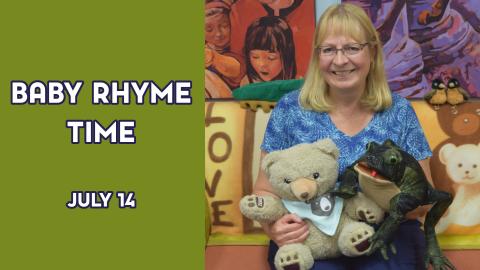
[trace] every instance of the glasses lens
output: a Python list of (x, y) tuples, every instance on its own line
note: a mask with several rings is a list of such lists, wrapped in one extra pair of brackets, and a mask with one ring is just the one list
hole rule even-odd
[(343, 49), (344, 52), (349, 55), (354, 55), (359, 53), (363, 49), (363, 45), (361, 44), (352, 44), (345, 46)]
[(336, 51), (336, 49), (332, 47), (320, 47), (319, 50), (320, 48), (320, 52), (322, 55), (329, 56), (334, 55)]

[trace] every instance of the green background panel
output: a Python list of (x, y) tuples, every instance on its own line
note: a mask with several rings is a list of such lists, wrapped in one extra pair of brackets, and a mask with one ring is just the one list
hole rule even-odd
[[(0, 6), (0, 143), (0, 193), (0, 269), (203, 269), (204, 231), (204, 208), (203, 185), (204, 181), (203, 58), (203, 1), (12, 1), (7, 4), (4, 0)], [(154, 80), (161, 88), (171, 80), (192, 80), (192, 106), (144, 105), (91, 105), (91, 84), (92, 80)], [(36, 80), (83, 80), (84, 84), (78, 98), (78, 105), (63, 104), (58, 106), (10, 104), (10, 80), (22, 80), (29, 82)], [(96, 119), (105, 126), (117, 119), (136, 119), (135, 134), (138, 142), (134, 145), (116, 145), (104, 142), (100, 145), (70, 144), (70, 130), (64, 126), (67, 119)], [(68, 209), (64, 206), (73, 190), (88, 190), (135, 191), (137, 203), (137, 209), (118, 209), (116, 197), (110, 201), (110, 209)]]

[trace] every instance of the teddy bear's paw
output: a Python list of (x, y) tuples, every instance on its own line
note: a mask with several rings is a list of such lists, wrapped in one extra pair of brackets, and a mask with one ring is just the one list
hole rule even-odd
[(255, 195), (247, 195), (242, 198), (240, 202), (240, 209), (243, 215), (244, 215), (248, 218), (262, 222), (266, 222), (273, 221), (279, 218), (279, 216), (274, 214), (278, 212), (275, 206), (277, 206), (273, 198), (268, 196), (264, 197)]
[(247, 195), (242, 198), (240, 202), (240, 209), (242, 213), (243, 214), (247, 217), (253, 219), (257, 219), (257, 216), (261, 214), (264, 210), (265, 205), (265, 201), (263, 197), (254, 195)]
[(380, 223), (383, 219), (384, 214), (382, 210), (379, 208), (360, 207), (356, 209), (356, 214), (360, 219), (361, 220), (371, 224), (376, 224)]
[(313, 266), (314, 260), (308, 247), (302, 244), (290, 244), (281, 247), (277, 252), (275, 259), (275, 265), (277, 270), (308, 270)]
[(361, 191), (356, 196), (346, 201), (346, 206), (347, 214), (352, 218), (359, 221), (363, 221), (372, 224), (379, 224), (383, 219), (385, 213), (382, 208), (378, 205), (371, 199), (367, 197)]
[(367, 253), (370, 248), (370, 244), (369, 239), (374, 235), (374, 229), (366, 223), (354, 222), (346, 225), (343, 229), (340, 234), (339, 240), (339, 248), (342, 253), (343, 254), (350, 257), (359, 256)]
[(246, 198), (248, 207), (251, 208), (258, 208), (260, 209), (264, 207), (264, 203), (265, 201), (263, 197), (260, 197), (255, 195), (251, 195)]

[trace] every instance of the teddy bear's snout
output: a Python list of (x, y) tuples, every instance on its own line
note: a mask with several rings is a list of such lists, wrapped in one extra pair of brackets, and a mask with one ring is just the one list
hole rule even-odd
[(296, 198), (301, 201), (307, 201), (313, 198), (317, 192), (317, 186), (316, 182), (310, 179), (304, 178), (300, 178), (298, 179), (297, 179), (291, 183), (291, 189)]

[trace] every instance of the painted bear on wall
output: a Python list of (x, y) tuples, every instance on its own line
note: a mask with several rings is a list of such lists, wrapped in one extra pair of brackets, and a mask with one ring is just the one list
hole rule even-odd
[(436, 227), (436, 233), (442, 233), (453, 226), (450, 231), (455, 234), (468, 233), (480, 233), (480, 212), (478, 211), (480, 204), (480, 144), (464, 144), (458, 147), (453, 144), (449, 143), (441, 147), (439, 152), (440, 160), (445, 166), (449, 177), (453, 180), (456, 192), (453, 202), (450, 206), (447, 214), (442, 217)]
[[(441, 106), (437, 111), (437, 118), (442, 129), (449, 137), (437, 145), (433, 151), (433, 155), (430, 162), (432, 173), (432, 177), (436, 188), (449, 192), (457, 196), (461, 190), (463, 176), (459, 176), (460, 168), (457, 167), (461, 164), (474, 161), (468, 161), (468, 154), (472, 151), (465, 151), (465, 145), (474, 145), (478, 146), (480, 142), (480, 101), (476, 100), (457, 106), (454, 111), (451, 106)], [(461, 222), (450, 219), (449, 224), (460, 224)], [(456, 161), (457, 171), (453, 170), (452, 163)], [(436, 227), (444, 232), (448, 226), (444, 228)], [(450, 170), (447, 169), (450, 163)], [(465, 162), (461, 162), (463, 159)], [(454, 153), (455, 157), (452, 156)]]

